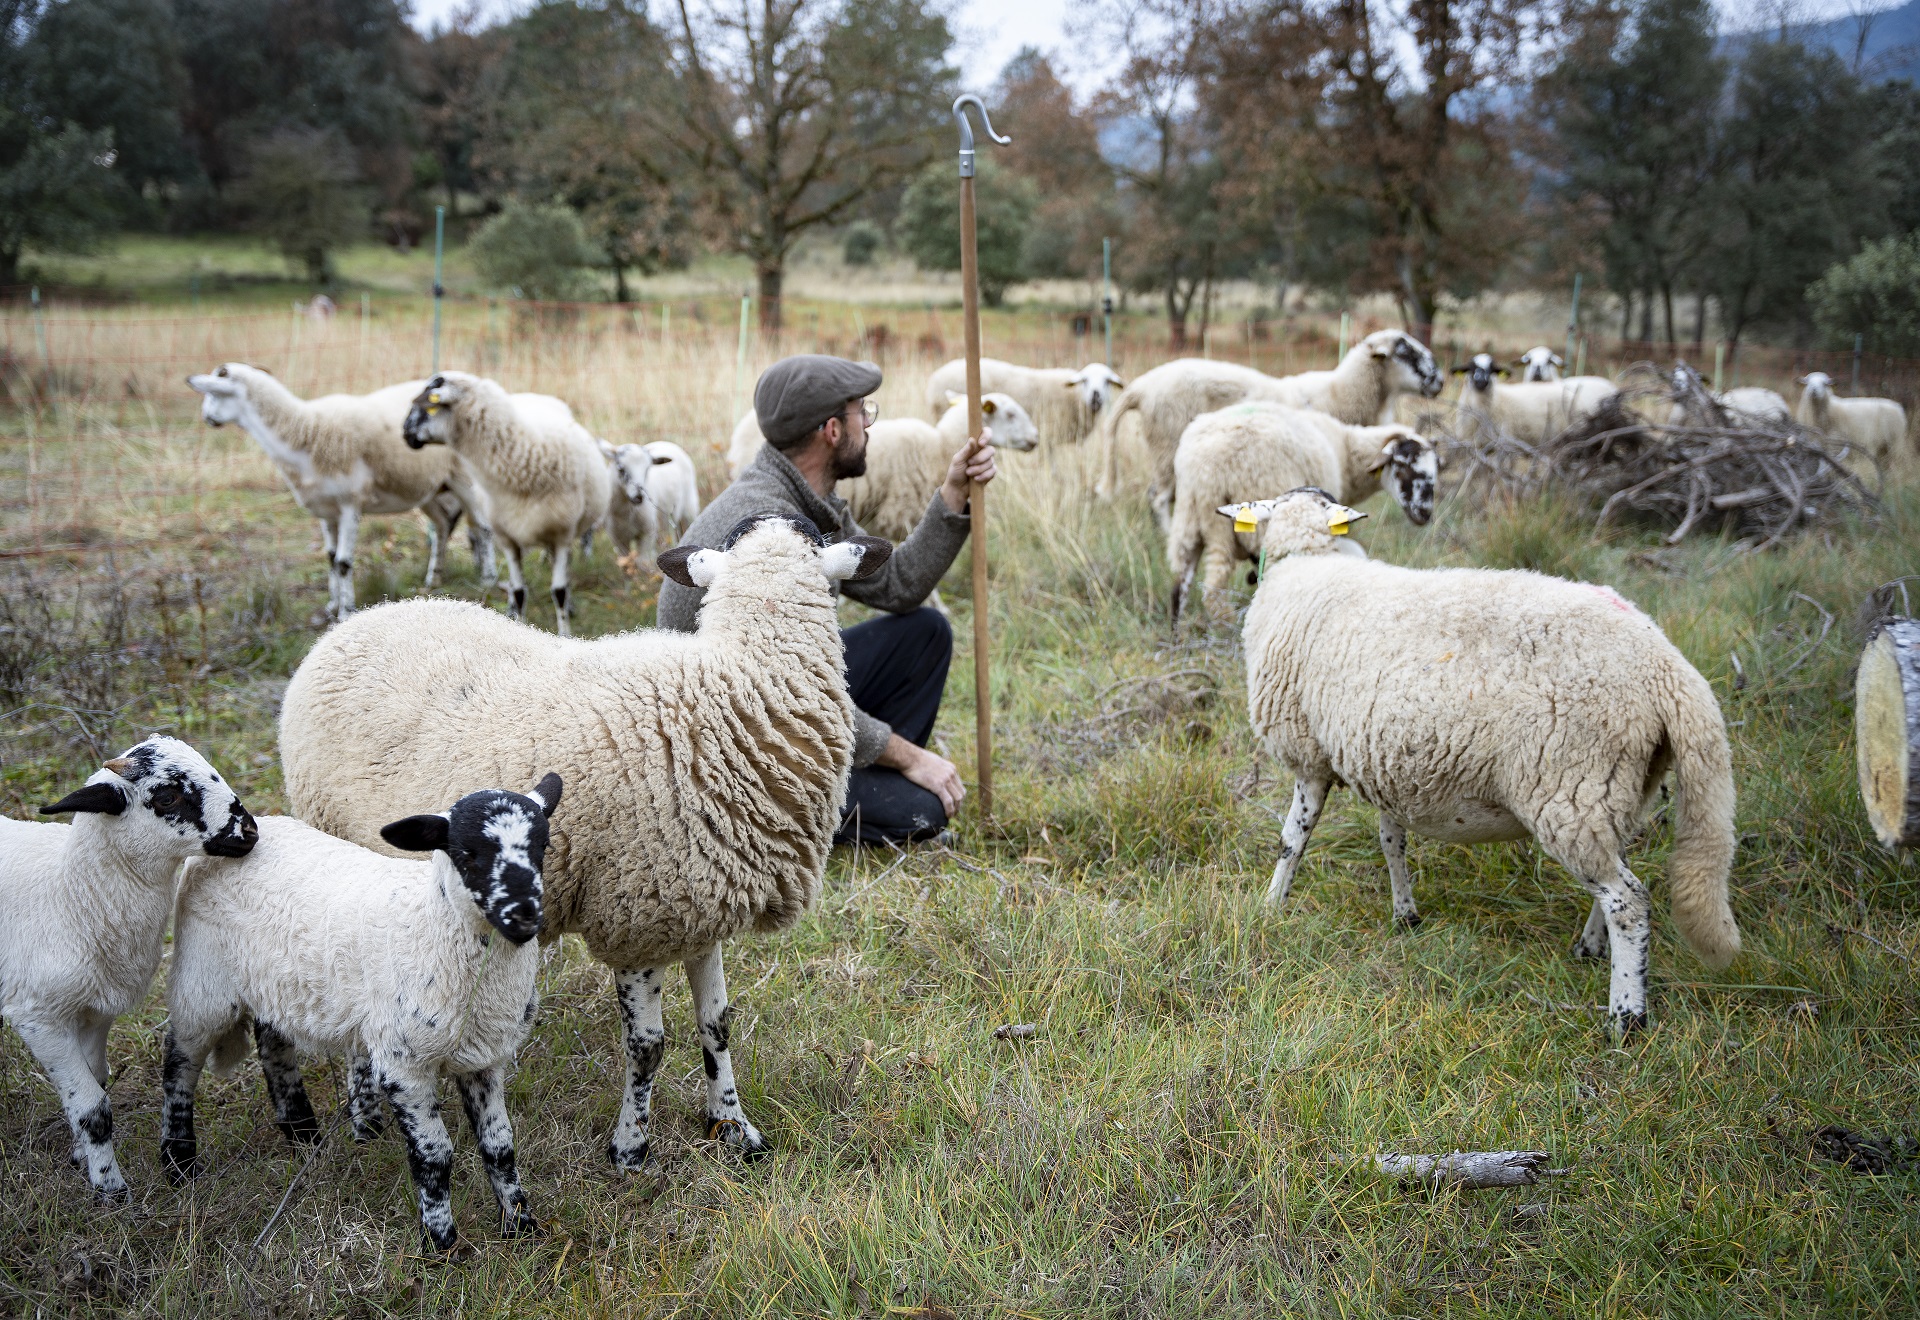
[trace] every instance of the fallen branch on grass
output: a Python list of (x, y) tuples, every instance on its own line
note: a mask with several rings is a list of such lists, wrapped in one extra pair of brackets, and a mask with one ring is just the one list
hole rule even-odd
[(1543, 1151), (1495, 1151), (1491, 1152), (1456, 1152), (1446, 1155), (1352, 1154), (1335, 1157), (1335, 1163), (1353, 1163), (1371, 1161), (1378, 1171), (1407, 1185), (1448, 1186), (1469, 1189), (1536, 1185), (1543, 1177), (1565, 1176), (1570, 1169), (1551, 1167), (1551, 1157)]

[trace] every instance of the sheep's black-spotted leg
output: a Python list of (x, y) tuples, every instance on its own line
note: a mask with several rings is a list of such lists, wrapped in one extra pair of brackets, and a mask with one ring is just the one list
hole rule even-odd
[(648, 1127), (654, 1081), (664, 1050), (664, 1032), (661, 973), (659, 967), (615, 972), (614, 981), (623, 1023), (628, 1072), (622, 1109), (609, 1145), (609, 1157), (618, 1168), (635, 1171), (642, 1168), (648, 1156)]
[(1266, 900), (1277, 909), (1284, 905), (1312, 832), (1321, 813), (1330, 784), (1329, 780), (1314, 781), (1303, 778), (1296, 781), (1292, 803), (1283, 828), (1282, 850), (1274, 871)]
[(1572, 956), (1578, 959), (1600, 959), (1608, 956), (1610, 943), (1605, 911), (1602, 903), (1597, 897), (1592, 906), (1584, 928), (1572, 947)]
[(1647, 1026), (1646, 985), (1651, 937), (1651, 902), (1646, 890), (1623, 861), (1616, 860), (1616, 873), (1597, 882), (1586, 882), (1603, 912), (1611, 949), (1609, 1020), (1623, 1037)]
[(385, 1061), (379, 1065), (381, 1086), (406, 1142), (410, 1170), (416, 1187), (423, 1230), (433, 1245), (443, 1251), (453, 1250), (459, 1240), (450, 1201), (450, 1181), (453, 1150), (440, 1112), (434, 1077), (402, 1073)]
[(256, 1020), (254, 1027), (255, 1039), (269, 1100), (274, 1110), (277, 1124), (285, 1137), (292, 1143), (311, 1144), (319, 1140), (319, 1127), (307, 1095), (293, 1044), (267, 1022)]
[(338, 587), (336, 617), (343, 618), (352, 613), (357, 604), (353, 576), (353, 558), (357, 542), (357, 531), (360, 514), (357, 506), (347, 505), (340, 513), (336, 555), (333, 570)]
[(370, 1058), (356, 1048), (351, 1055), (349, 1079), (349, 1112), (354, 1141), (362, 1143), (376, 1139), (384, 1129), (384, 1116), (381, 1109), (382, 1099)]
[(1170, 621), (1176, 633), (1179, 627), (1187, 595), (1191, 588), (1197, 566), (1197, 562), (1189, 565), (1181, 577), (1172, 587)]
[(21, 1017), (12, 1022), (58, 1092), (73, 1137), (72, 1162), (87, 1169), (90, 1182), (100, 1199), (115, 1200), (126, 1197), (129, 1190), (116, 1160), (112, 1144), (113, 1122), (110, 1100), (92, 1070), (80, 1027), (71, 1023), (48, 1024)]
[(506, 1107), (503, 1071), (498, 1066), (455, 1077), (466, 1116), (474, 1133), (487, 1174), (502, 1215), (504, 1236), (515, 1237), (538, 1233), (539, 1227), (530, 1210), (527, 1195), (518, 1178), (512, 1130)]
[(570, 570), (570, 548), (564, 541), (552, 551), (552, 578), (551, 591), (556, 611), (556, 629), (558, 636), (571, 637), (571, 612), (569, 598)]
[(696, 1004), (707, 1084), (707, 1137), (720, 1139), (740, 1148), (748, 1159), (769, 1153), (769, 1144), (745, 1116), (739, 1102), (730, 1058), (730, 1035), (733, 1013), (728, 999), (721, 947), (718, 943), (684, 964)]
[(174, 1033), (170, 1028), (164, 1042), (161, 1131), (162, 1162), (170, 1179), (176, 1183), (192, 1178), (196, 1172), (197, 1143), (194, 1121), (195, 1096), (203, 1062), (189, 1057), (179, 1046)]
[(517, 621), (524, 616), (527, 592), (524, 578), (522, 554), (518, 546), (509, 542), (503, 546), (507, 562), (509, 585), (509, 616)]
[(429, 540), (427, 569), (423, 582), (423, 589), (432, 590), (437, 586), (441, 577), (443, 556), (459, 514), (450, 515), (441, 502), (450, 493), (444, 488), (419, 506), (428, 521), (427, 533)]
[(1406, 860), (1406, 833), (1404, 827), (1383, 812), (1379, 817), (1379, 839), (1389, 872), (1393, 917), (1396, 926), (1404, 930), (1416, 929), (1423, 920), (1416, 907), (1409, 870)]

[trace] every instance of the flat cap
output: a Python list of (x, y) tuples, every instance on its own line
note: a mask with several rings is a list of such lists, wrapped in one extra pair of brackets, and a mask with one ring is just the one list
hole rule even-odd
[(776, 448), (787, 448), (824, 424), (850, 400), (870, 396), (881, 386), (883, 375), (877, 364), (815, 354), (799, 354), (782, 359), (764, 371), (754, 389), (754, 409), (762, 435)]

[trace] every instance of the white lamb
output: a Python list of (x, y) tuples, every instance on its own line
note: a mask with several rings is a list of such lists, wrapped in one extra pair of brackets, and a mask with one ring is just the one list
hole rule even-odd
[(258, 845), (244, 859), (191, 864), (181, 888), (169, 985), (162, 1127), (162, 1158), (177, 1180), (195, 1172), (194, 1097), (205, 1065), (224, 1075), (244, 1058), (249, 1019), (278, 1125), (289, 1140), (312, 1142), (320, 1137), (295, 1054), (365, 1054), (406, 1140), (423, 1229), (436, 1247), (451, 1250), (458, 1238), (449, 1196), (452, 1151), (435, 1090), (441, 1073), (453, 1075), (510, 1237), (537, 1228), (518, 1178), (504, 1090), (505, 1074), (535, 1015), (548, 819), (561, 799), (562, 781), (549, 773), (527, 796), (497, 789), (467, 793), (442, 813), (411, 816), (382, 826), (378, 835), (394, 850), (433, 854), (428, 861), (399, 860), (333, 837), (289, 817), (262, 817)]
[[(984, 357), (980, 361), (982, 393), (1001, 393), (1018, 401), (1034, 421), (1041, 441), (1051, 446), (1079, 442), (1096, 430), (1102, 413), (1126, 382), (1103, 363), (1090, 363), (1077, 371), (1063, 368), (1028, 368)], [(965, 359), (954, 359), (929, 375), (925, 392), (928, 415), (936, 420), (945, 416), (950, 396), (966, 397)]]
[(1185, 358), (1159, 366), (1136, 378), (1106, 412), (1107, 474), (1097, 494), (1106, 499), (1117, 490), (1117, 444), (1120, 424), (1129, 413), (1137, 412), (1151, 468), (1150, 499), (1157, 521), (1166, 526), (1175, 494), (1173, 464), (1181, 436), (1195, 417), (1249, 399), (1318, 410), (1354, 426), (1386, 423), (1395, 397), (1403, 393), (1433, 398), (1444, 384), (1430, 351), (1402, 330), (1382, 330), (1365, 337), (1348, 352), (1337, 368), (1277, 378), (1235, 364)]
[(1560, 379), (1559, 369), (1564, 366), (1564, 359), (1543, 344), (1530, 349), (1519, 357), (1515, 364), (1523, 368), (1522, 382), (1554, 382)]
[(569, 783), (568, 813), (556, 824), (546, 872), (547, 936), (574, 933), (613, 971), (627, 1045), (626, 1098), (608, 1150), (621, 1168), (644, 1164), (652, 1086), (664, 1049), (662, 968), (681, 960), (693, 989), (706, 1063), (708, 1133), (758, 1155), (767, 1144), (742, 1111), (733, 1078), (722, 943), (747, 930), (776, 931), (795, 923), (816, 898), (844, 799), (853, 753), (853, 722), (833, 582), (871, 575), (892, 552), (887, 543), (868, 536), (826, 546), (806, 520), (765, 517), (743, 520), (720, 551), (678, 546), (659, 557), (665, 575), (707, 589), (695, 634), (648, 629), (586, 641), (555, 638), (466, 603), (419, 599), (374, 608), (323, 635), (290, 681), (283, 703), (279, 742), (289, 798), (300, 817), (333, 834), (372, 847), (393, 811), (428, 809), (474, 782), (508, 782), (553, 764)]
[(1669, 426), (1715, 426), (1739, 423), (1743, 419), (1761, 423), (1786, 424), (1794, 420), (1793, 410), (1781, 394), (1763, 387), (1738, 387), (1717, 395), (1708, 389), (1696, 370), (1685, 363), (1677, 363), (1670, 377), (1670, 396), (1672, 403), (1668, 418)]
[(607, 519), (614, 484), (595, 438), (575, 420), (566, 403), (546, 395), (510, 395), (496, 382), (459, 371), (437, 374), (414, 400), (403, 425), (405, 443), (416, 450), (431, 444), (447, 444), (485, 493), (492, 529), (507, 555), (510, 584), (510, 615), (521, 619), (527, 595), (522, 562), (527, 549), (545, 548), (552, 562), (551, 590), (556, 610), (556, 631), (562, 636), (570, 636), (569, 556), (572, 545)]
[[(913, 418), (879, 420), (869, 430), (865, 475), (836, 482), (835, 493), (847, 501), (854, 520), (867, 531), (894, 541), (904, 540), (923, 518), (930, 500), (944, 481), (953, 456), (967, 440), (967, 410), (964, 398), (948, 406), (937, 427)], [(1024, 452), (1036, 449), (1039, 432), (1021, 404), (1006, 394), (989, 394), (982, 397), (983, 422), (990, 428), (995, 448)]]
[(1848, 445), (1856, 452), (1871, 459), (1881, 473), (1901, 472), (1916, 456), (1907, 438), (1908, 420), (1904, 408), (1895, 400), (1873, 397), (1840, 398), (1833, 395), (1830, 375), (1816, 371), (1799, 378), (1804, 388), (1794, 414), (1800, 424)]
[(1508, 367), (1496, 364), (1490, 353), (1475, 354), (1468, 365), (1454, 368), (1453, 374), (1465, 377), (1457, 407), (1462, 434), (1486, 425), (1535, 447), (1597, 411), (1618, 390), (1613, 382), (1603, 377), (1572, 377), (1547, 383), (1504, 384), (1497, 378), (1508, 374)]
[(484, 498), (449, 452), (418, 453), (401, 442), (401, 431), (410, 403), (424, 382), (405, 382), (363, 396), (338, 394), (302, 401), (263, 368), (228, 362), (208, 374), (190, 375), (186, 382), (203, 396), (202, 417), (209, 426), (239, 425), (257, 442), (283, 474), (299, 506), (320, 521), (328, 567), (329, 613), (341, 618), (356, 606), (352, 570), (360, 518), (419, 509), (429, 520), (429, 556), (424, 586), (431, 591), (439, 579), (445, 544), (463, 512), (469, 517), (469, 541), (485, 587), (494, 583), (495, 567)]
[(1644, 1025), (1651, 908), (1648, 893), (1623, 860), (1670, 767), (1675, 773), (1674, 838), (1670, 861), (1671, 907), (1681, 933), (1709, 966), (1723, 967), (1741, 947), (1726, 888), (1735, 847), (1733, 778), (1725, 726), (1710, 687), (1649, 618), (1608, 588), (1519, 571), (1405, 569), (1335, 552), (1358, 513), (1315, 490), (1220, 509), (1225, 517), (1260, 523), (1268, 566), (1243, 629), (1251, 723), (1266, 749), (1298, 776), (1268, 899), (1283, 904), (1330, 787), (1341, 783), (1377, 809), (1398, 924), (1419, 924), (1404, 853), (1406, 832), (1461, 843), (1532, 837), (1579, 880), (1596, 900), (1574, 955), (1597, 958), (1611, 946), (1610, 1019), (1623, 1031)]
[(113, 1113), (106, 1091), (108, 1035), (116, 1017), (135, 1008), (145, 996), (160, 959), (182, 861), (197, 854), (244, 856), (257, 839), (255, 822), (220, 775), (193, 748), (172, 738), (155, 736), (108, 761), (79, 790), (40, 810), (44, 814), (76, 813), (72, 825), (0, 819), (0, 1012), (15, 1028), (58, 1092), (73, 1136), (72, 1162), (85, 1168), (97, 1196), (118, 1200), (129, 1191), (112, 1149)]
[(1412, 524), (1423, 527), (1431, 518), (1437, 486), (1438, 459), (1432, 444), (1403, 425), (1352, 427), (1322, 413), (1264, 403), (1244, 403), (1196, 418), (1183, 436), (1175, 462), (1177, 494), (1169, 533), (1168, 556), (1174, 582), (1171, 616), (1176, 628), (1198, 564), (1205, 563), (1200, 599), (1217, 619), (1228, 615), (1227, 583), (1234, 561), (1252, 559), (1258, 554), (1251, 526), (1242, 532), (1216, 515), (1218, 505), (1259, 499), (1302, 486), (1314, 486), (1341, 502), (1358, 503), (1386, 487)]
[(611, 541), (617, 549), (653, 554), (663, 531), (668, 544), (675, 542), (700, 511), (697, 471), (691, 458), (679, 445), (666, 441), (613, 445), (601, 439), (598, 446), (611, 467), (613, 486), (608, 522)]

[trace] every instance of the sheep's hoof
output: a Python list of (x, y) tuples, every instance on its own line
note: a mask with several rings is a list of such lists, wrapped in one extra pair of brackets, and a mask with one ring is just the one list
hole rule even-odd
[(199, 1172), (196, 1143), (188, 1141), (162, 1141), (162, 1163), (168, 1180), (176, 1186), (196, 1178)]
[(1607, 958), (1609, 950), (1605, 943), (1596, 946), (1591, 944), (1583, 934), (1574, 943), (1571, 949), (1571, 957), (1577, 960), (1595, 960)]
[(1395, 914), (1394, 923), (1397, 929), (1403, 932), (1410, 932), (1418, 929), (1425, 921), (1421, 914), (1415, 912), (1410, 914)]
[(366, 1144), (379, 1138), (384, 1130), (384, 1119), (377, 1114), (370, 1117), (354, 1116), (352, 1123), (352, 1139), (357, 1144)]
[(710, 1117), (706, 1134), (709, 1140), (721, 1140), (740, 1149), (744, 1158), (751, 1160), (758, 1159), (771, 1153), (771, 1146), (752, 1125), (744, 1120)]
[(1251, 568), (1247, 571), (1246, 580), (1248, 586), (1257, 586), (1259, 581), (1258, 570)]
[(1614, 1011), (1609, 1014), (1610, 1024), (1614, 1033), (1624, 1042), (1645, 1031), (1648, 1026), (1648, 1015), (1644, 1012)]
[(609, 1143), (608, 1156), (611, 1163), (618, 1169), (632, 1173), (639, 1173), (647, 1161), (649, 1155), (650, 1141), (642, 1140), (637, 1146), (624, 1149), (612, 1142)]
[(94, 1184), (94, 1194), (96, 1201), (103, 1205), (114, 1204), (124, 1204), (130, 1200), (130, 1188), (116, 1167), (110, 1170), (106, 1179), (102, 1182)]
[(535, 1218), (525, 1206), (519, 1206), (506, 1212), (503, 1218), (503, 1235), (509, 1239), (526, 1238), (535, 1238), (544, 1236), (544, 1231)]

